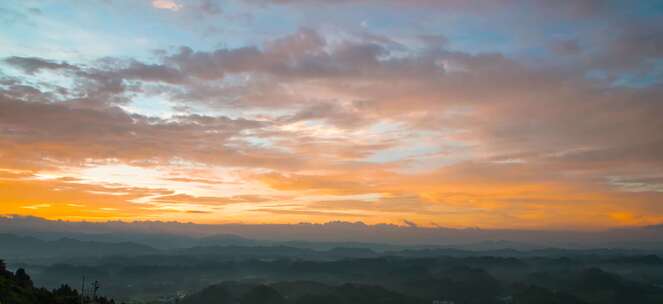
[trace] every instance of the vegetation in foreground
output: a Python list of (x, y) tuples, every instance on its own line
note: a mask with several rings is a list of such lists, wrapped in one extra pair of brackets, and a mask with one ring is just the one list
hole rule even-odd
[(115, 300), (110, 300), (105, 297), (89, 296), (83, 296), (76, 290), (65, 284), (55, 289), (51, 290), (35, 287), (31, 278), (22, 267), (15, 272), (8, 271), (3, 260), (0, 260), (0, 304), (79, 304), (84, 303), (107, 304), (115, 304)]

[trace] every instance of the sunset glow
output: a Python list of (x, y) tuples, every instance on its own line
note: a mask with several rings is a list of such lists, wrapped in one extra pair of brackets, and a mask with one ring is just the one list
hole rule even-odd
[(339, 221), (421, 226), (538, 229), (596, 229), (663, 224), (663, 7), (655, 1), (451, 1), (359, 0), (355, 1), (293, 0), (117, 0), (111, 1), (6, 1), (0, 8), (0, 215), (26, 215), (74, 221), (151, 220), (205, 223), (321, 223)]

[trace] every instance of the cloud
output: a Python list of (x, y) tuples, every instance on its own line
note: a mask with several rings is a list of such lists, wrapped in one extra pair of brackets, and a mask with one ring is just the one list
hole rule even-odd
[(403, 223), (408, 227), (412, 228), (416, 228), (417, 226), (417, 224), (413, 222), (407, 220), (403, 220)]
[(195, 204), (203, 206), (218, 206), (230, 204), (235, 204), (246, 203), (257, 204), (274, 200), (274, 197), (253, 195), (242, 195), (227, 197), (199, 197), (183, 194), (173, 194), (171, 195), (166, 195), (158, 197), (152, 200), (152, 203), (159, 204), (171, 204), (175, 205), (180, 204)]
[(204, 13), (210, 15), (217, 15), (222, 13), (223, 11), (219, 4), (213, 0), (202, 0), (199, 6), (200, 10)]
[(302, 29), (291, 35), (277, 39), (269, 43), (262, 49), (255, 47), (245, 47), (233, 49), (219, 49), (212, 52), (197, 52), (187, 47), (181, 48), (178, 52), (167, 57), (166, 63), (174, 65), (189, 75), (206, 80), (221, 79), (228, 73), (258, 72), (289, 77), (305, 77), (312, 78), (351, 75), (358, 76), (362, 69), (369, 69), (373, 67), (378, 67), (378, 56), (385, 54), (384, 47), (376, 43), (344, 43), (337, 46), (330, 52), (325, 51), (326, 41), (315, 32), (308, 29)]
[[(179, 116), (164, 120), (129, 114), (118, 108), (92, 109), (80, 108), (64, 103), (28, 103), (7, 98), (0, 98), (0, 124), (5, 132), (0, 136), (0, 140), (6, 148), (0, 158), (6, 162), (14, 161), (27, 163), (40, 160), (44, 154), (65, 161), (77, 162), (87, 159), (121, 159), (126, 161), (155, 160), (167, 161), (174, 158), (180, 158), (207, 163), (211, 162), (249, 163), (256, 161), (265, 163), (265, 159), (257, 160), (255, 155), (241, 153), (234, 148), (224, 144), (240, 132), (260, 126), (262, 122), (240, 119), (236, 120), (223, 117), (207, 117), (199, 115)], [(273, 153), (261, 153), (267, 159), (271, 155), (275, 160), (286, 156)], [(145, 146), (146, 142), (152, 142), (153, 146)], [(22, 141), (15, 141), (15, 137), (20, 137)], [(79, 128), (83, 124), (86, 128)]]
[(29, 74), (34, 74), (42, 70), (77, 70), (77, 67), (69, 64), (65, 62), (58, 62), (35, 57), (11, 57), (4, 59), (4, 62), (10, 65), (20, 69)]
[(154, 8), (166, 10), (176, 11), (180, 10), (183, 6), (184, 5), (179, 4), (175, 1), (169, 0), (152, 0), (151, 3)]
[(529, 9), (534, 13), (554, 16), (567, 15), (579, 18), (604, 13), (612, 8), (603, 1), (591, 0), (569, 1), (561, 1), (551, 2), (543, 0), (529, 1), (517, 0), (495, 1), (473, 1), (451, 0), (389, 0), (385, 1), (373, 0), (340, 0), (336, 1), (312, 0), (245, 0), (246, 2), (264, 5), (314, 6), (329, 5), (356, 5), (387, 6), (399, 8), (408, 8), (428, 10), (432, 9), (436, 10), (460, 12), (465, 13), (486, 13), (502, 10), (521, 8)]
[(186, 213), (197, 214), (209, 214), (213, 212), (208, 211), (192, 210), (187, 210)]
[[(336, 218), (402, 225), (404, 220), (420, 227), (434, 223), (456, 227), (583, 228), (654, 224), (661, 220), (659, 175), (663, 167), (663, 110), (660, 80), (659, 21), (646, 18), (632, 23), (611, 4), (593, 1), (549, 3), (544, 1), (346, 1), (334, 5), (357, 4), (396, 13), (407, 9), (414, 14), (450, 12), (478, 16), (489, 25), (515, 11), (545, 24), (562, 20), (578, 30), (541, 33), (527, 22), (504, 35), (504, 48), (467, 48), (453, 32), (430, 35), (419, 30), (342, 26), (330, 29), (320, 25), (314, 13), (293, 32), (250, 37), (222, 45), (204, 47), (185, 39), (171, 44), (190, 43), (142, 56), (102, 57), (78, 62), (36, 57), (11, 57), (1, 60), (11, 74), (0, 74), (0, 181), (25, 192), (3, 190), (0, 202), (12, 201), (11, 212), (37, 214), (51, 218), (66, 217), (176, 219), (194, 211), (199, 221), (292, 222), (303, 218), (319, 224)], [(186, 11), (203, 10), (206, 17), (226, 14), (217, 1), (186, 2), (154, 1), (163, 9)], [(279, 4), (278, 11), (305, 14), (330, 2), (329, 1), (252, 1), (267, 11)], [(604, 26), (584, 27), (608, 16), (615, 22)], [(45, 201), (53, 205), (49, 208), (24, 209)], [(166, 14), (169, 21), (178, 20), (176, 14)], [(241, 10), (244, 6), (229, 6), (228, 11)]]
[(581, 48), (576, 40), (570, 39), (565, 39), (563, 40), (558, 40), (551, 43), (550, 47), (552, 51), (558, 54), (563, 55), (573, 55), (577, 54), (581, 52)]
[(28, 175), (9, 179), (0, 180), (0, 200), (3, 205), (3, 213), (10, 214), (28, 214), (61, 219), (101, 218), (112, 219), (146, 215), (146, 212), (137, 205), (133, 201), (139, 198), (157, 195), (166, 195), (172, 193), (164, 189), (152, 189), (132, 187), (123, 187), (116, 185), (101, 185), (86, 183), (80, 180), (68, 178), (43, 178), (33, 175)]
[(35, 205), (31, 205), (23, 206), (20, 208), (36, 210), (38, 209), (49, 208), (51, 207), (51, 204), (37, 204)]

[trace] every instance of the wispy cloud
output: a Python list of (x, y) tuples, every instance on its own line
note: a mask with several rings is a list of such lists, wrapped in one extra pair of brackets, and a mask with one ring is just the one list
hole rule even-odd
[(38, 210), (36, 209), (50, 208), (51, 206), (51, 204), (34, 204), (36, 205), (32, 205), (22, 206), (21, 208), (25, 209)]
[(152, 0), (151, 3), (154, 8), (167, 10), (176, 11), (180, 10), (181, 9), (183, 5), (179, 4), (175, 1), (171, 0)]

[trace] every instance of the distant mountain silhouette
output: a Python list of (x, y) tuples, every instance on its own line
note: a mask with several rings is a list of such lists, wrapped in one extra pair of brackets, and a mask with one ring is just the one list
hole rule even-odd
[(337, 258), (367, 258), (376, 257), (381, 255), (370, 249), (366, 248), (339, 247), (336, 247), (324, 252), (325, 255)]
[[(110, 242), (118, 239), (111, 236), (109, 240), (105, 239), (105, 235), (97, 235), (98, 241), (82, 240), (70, 237), (65, 237), (52, 240), (45, 240), (35, 237), (10, 234), (0, 234), (0, 255), (16, 261), (27, 261), (33, 259), (44, 259), (54, 262), (86, 257), (131, 256), (168, 256), (213, 257), (227, 259), (271, 259), (288, 258), (320, 260), (331, 260), (349, 258), (371, 258), (389, 256), (400, 257), (425, 258), (445, 256), (452, 257), (473, 257), (484, 256), (507, 257), (528, 257), (539, 256), (556, 257), (590, 255), (613, 256), (642, 256), (662, 253), (660, 251), (621, 249), (563, 249), (559, 248), (525, 249), (519, 250), (506, 247), (512, 245), (516, 247), (529, 247), (522, 244), (513, 244), (507, 241), (493, 242), (486, 242), (465, 246), (451, 247), (429, 246), (400, 246), (391, 246), (394, 250), (379, 251), (364, 247), (331, 246), (345, 243), (330, 243), (318, 242), (313, 246), (309, 243), (304, 243), (305, 247), (296, 247), (301, 242), (271, 242), (252, 240), (232, 235), (216, 235), (204, 238), (174, 239), (181, 242), (179, 246), (190, 245), (191, 247), (172, 249), (157, 249), (148, 245), (131, 242)], [(389, 248), (389, 246), (376, 244), (376, 248)], [(157, 235), (158, 240), (165, 240), (167, 236)], [(83, 239), (91, 239), (90, 235), (84, 235)], [(359, 246), (370, 246), (362, 242)], [(310, 247), (321, 247), (326, 249), (315, 249)], [(288, 246), (282, 244), (292, 244)]]
[(255, 240), (244, 238), (240, 236), (231, 234), (216, 234), (210, 236), (199, 238), (196, 242), (198, 246), (246, 246), (259, 245), (261, 242)]
[(138, 255), (153, 254), (159, 252), (155, 249), (145, 245), (127, 242), (117, 243), (111, 243), (87, 241), (82, 241), (70, 238), (64, 238), (52, 241), (46, 241), (31, 237), (20, 236), (9, 234), (0, 234), (0, 256), (8, 258), (23, 258), (27, 257), (38, 258), (70, 257), (89, 256), (131, 255)]
[(424, 248), (437, 247), (449, 247), (471, 250), (490, 250), (505, 249), (532, 250), (550, 247), (572, 249), (611, 248), (622, 248), (663, 251), (663, 225), (613, 229), (598, 231), (553, 231), (531, 230), (428, 227), (408, 227), (386, 224), (368, 225), (361, 222), (332, 222), (321, 224), (302, 223), (298, 224), (232, 224), (210, 225), (187, 223), (151, 221), (125, 222), (115, 221), (101, 223), (53, 221), (37, 217), (0, 215), (0, 233), (9, 233), (33, 236), (55, 240), (64, 237), (71, 237), (80, 240), (106, 242), (130, 242), (143, 244), (160, 249), (188, 248), (198, 246), (224, 246), (229, 245), (240, 246), (259, 245), (263, 246), (280, 245), (316, 249), (329, 249), (335, 247), (345, 247), (368, 248), (380, 251), (405, 249), (399, 246)]
[(205, 247), (196, 247), (174, 251), (178, 254), (187, 255), (199, 255), (214, 256), (230, 258), (274, 258), (297, 257), (309, 258), (316, 257), (319, 253), (313, 250), (282, 246), (273, 246), (269, 247), (265, 246), (209, 246)]

